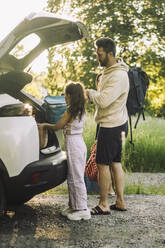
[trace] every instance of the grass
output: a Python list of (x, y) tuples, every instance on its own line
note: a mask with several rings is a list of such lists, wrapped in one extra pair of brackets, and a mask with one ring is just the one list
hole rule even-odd
[[(130, 172), (165, 172), (165, 154), (164, 156), (165, 150), (165, 120), (158, 118), (153, 118), (149, 116), (146, 116), (146, 120), (144, 122), (141, 118), (136, 129), (133, 128), (133, 134), (134, 150), (132, 147), (130, 143), (129, 144), (130, 138), (130, 131), (126, 141), (126, 145), (123, 154), (123, 165), (125, 169)], [(86, 121), (84, 128), (83, 136), (88, 149), (87, 160), (90, 155), (90, 148), (94, 142), (95, 139), (96, 125), (92, 114), (87, 114)], [(133, 123), (133, 127), (136, 120), (135, 116), (132, 119)]]
[(68, 190), (66, 182), (64, 182), (64, 183), (56, 187), (45, 192), (43, 193), (46, 194), (50, 194), (63, 195), (68, 194)]
[[(165, 195), (165, 184), (162, 184), (158, 186), (153, 185), (149, 186), (145, 186), (141, 183), (137, 183), (139, 184), (126, 185), (124, 190), (124, 194), (127, 195), (137, 194), (150, 195)], [(68, 194), (68, 189), (66, 183), (64, 183), (50, 190), (45, 192), (44, 194), (49, 194), (64, 195)], [(88, 194), (98, 194), (98, 192), (91, 192)]]
[(131, 185), (126, 185), (125, 189), (124, 190), (124, 194), (126, 195), (135, 194), (152, 195), (165, 195), (165, 186), (164, 184), (157, 186), (154, 185), (150, 186), (144, 186), (141, 184), (135, 184)]
[(87, 147), (87, 159), (89, 158), (90, 154), (90, 149), (93, 144), (95, 140), (96, 130), (96, 124), (92, 115), (91, 114), (87, 114), (86, 117), (86, 121), (84, 126), (83, 137)]
[[(129, 142), (130, 138), (128, 135), (125, 147), (123, 153), (122, 163), (125, 171), (130, 172), (154, 172), (152, 173), (160, 172), (164, 173), (165, 171), (165, 120), (158, 118), (153, 118), (149, 116), (146, 116), (146, 120), (144, 121), (140, 119), (137, 128), (133, 130), (133, 134), (134, 150)], [(126, 185), (125, 190), (125, 194), (152, 194), (165, 195), (165, 186), (164, 184), (156, 186), (145, 186), (139, 181), (138, 184)], [(83, 136), (88, 149), (87, 158), (88, 159), (90, 155), (90, 149), (94, 142), (95, 138), (96, 128), (96, 124), (94, 120), (93, 115), (87, 113), (84, 129)], [(68, 192), (66, 184), (60, 185), (53, 189), (48, 191), (48, 193), (57, 194), (67, 194)], [(134, 124), (137, 118), (132, 118)]]
[(125, 150), (124, 159), (123, 163), (125, 168), (133, 172), (165, 172), (165, 154), (164, 156), (165, 150), (165, 120), (157, 118), (152, 118), (148, 116), (145, 121), (141, 120), (138, 125), (137, 129), (134, 129), (133, 132), (134, 146), (134, 150), (129, 143), (130, 138), (128, 136)]

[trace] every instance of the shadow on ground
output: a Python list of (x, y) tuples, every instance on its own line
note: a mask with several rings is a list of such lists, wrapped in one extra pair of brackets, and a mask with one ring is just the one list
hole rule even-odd
[[(102, 247), (107, 248), (115, 248), (119, 247), (124, 248), (130, 248), (134, 247), (145, 248), (160, 248), (165, 247), (165, 196), (148, 196), (138, 195), (126, 196), (126, 200), (128, 208), (128, 212), (121, 212), (113, 211), (111, 215), (105, 216), (93, 216), (89, 221), (78, 221), (76, 222), (70, 221), (60, 215), (60, 211), (67, 206), (68, 199), (68, 195), (45, 195), (43, 194), (35, 197), (25, 205), (18, 208), (15, 214), (10, 213), (5, 217), (0, 220), (0, 248), (6, 247), (7, 248), (11, 247), (18, 248), (30, 247), (55, 248), (55, 247), (64, 248), (72, 247), (79, 248), (79, 247), (88, 248), (93, 247), (98, 248)], [(88, 195), (88, 204), (90, 208), (97, 205), (98, 201), (98, 195)], [(110, 204), (114, 203), (114, 198), (109, 199)]]

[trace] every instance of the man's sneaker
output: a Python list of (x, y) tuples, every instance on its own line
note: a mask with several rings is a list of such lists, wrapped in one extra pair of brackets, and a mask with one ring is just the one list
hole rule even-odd
[(66, 217), (66, 216), (74, 211), (74, 210), (68, 207), (68, 208), (65, 209), (61, 211), (61, 215)]
[(67, 217), (69, 220), (76, 220), (74, 221), (83, 220), (89, 220), (91, 218), (91, 214), (89, 209), (85, 210), (83, 210), (75, 211), (71, 213), (68, 214)]

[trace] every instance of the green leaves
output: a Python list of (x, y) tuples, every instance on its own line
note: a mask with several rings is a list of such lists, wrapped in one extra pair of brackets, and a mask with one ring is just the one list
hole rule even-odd
[[(88, 29), (90, 38), (88, 42), (80, 41), (77, 44), (73, 49), (63, 48), (60, 52), (64, 54), (63, 58), (66, 63), (65, 68), (56, 59), (56, 67), (59, 66), (62, 70), (62, 76), (64, 77), (64, 81), (73, 80), (83, 82), (87, 88), (94, 87), (95, 78), (97, 73), (101, 70), (98, 63), (95, 52), (94, 41), (99, 38), (107, 36), (110, 37), (116, 41), (118, 45), (118, 55), (122, 57), (129, 66), (142, 66), (148, 73), (150, 77), (150, 85), (157, 84), (157, 89), (161, 88), (165, 89), (165, 84), (164, 79), (165, 73), (164, 60), (163, 58), (165, 54), (165, 4), (164, 0), (154, 1), (156, 0), (123, 0), (122, 2), (119, 0), (111, 1), (113, 0), (76, 0), (72, 1), (60, 0), (48, 0), (47, 10), (57, 13), (57, 12), (62, 13), (70, 2), (70, 13), (85, 24)], [(153, 106), (152, 101), (159, 97), (162, 99), (162, 95), (159, 95), (159, 91), (150, 97), (149, 98), (150, 106)], [(160, 113), (165, 117), (165, 111)], [(155, 109), (156, 115), (159, 109)], [(50, 53), (49, 55), (51, 59), (52, 54)], [(164, 104), (164, 99), (161, 103)], [(67, 14), (69, 10), (67, 7)]]

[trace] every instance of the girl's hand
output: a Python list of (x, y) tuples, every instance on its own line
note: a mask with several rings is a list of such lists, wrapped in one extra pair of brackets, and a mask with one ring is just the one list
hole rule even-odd
[(38, 123), (38, 125), (37, 123), (38, 127), (45, 128), (46, 128), (46, 127), (48, 123)]

